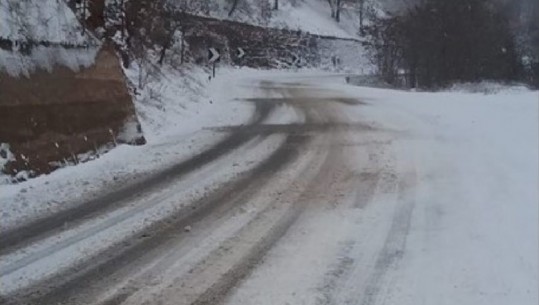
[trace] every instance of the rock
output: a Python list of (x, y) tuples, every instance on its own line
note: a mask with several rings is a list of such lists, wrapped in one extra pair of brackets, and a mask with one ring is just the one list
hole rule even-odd
[(185, 232), (190, 232), (192, 229), (192, 227), (188, 225), (189, 226), (185, 226), (184, 229)]

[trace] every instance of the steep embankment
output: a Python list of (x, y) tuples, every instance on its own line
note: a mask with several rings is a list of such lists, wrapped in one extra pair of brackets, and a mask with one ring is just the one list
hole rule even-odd
[(21, 1), (9, 0), (1, 2), (0, 9), (1, 28), (0, 36), (0, 140), (2, 144), (3, 172), (23, 178), (27, 175), (47, 173), (67, 163), (77, 163), (87, 158), (79, 155), (94, 152), (117, 142), (140, 144), (144, 142), (132, 102), (120, 65), (113, 49), (103, 46), (88, 33), (84, 32), (74, 15), (63, 1)]

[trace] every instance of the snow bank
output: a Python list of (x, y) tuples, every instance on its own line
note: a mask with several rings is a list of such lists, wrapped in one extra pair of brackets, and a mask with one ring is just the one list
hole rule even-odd
[[(318, 46), (321, 59), (321, 68), (328, 70), (333, 70), (342, 71), (348, 73), (353, 73), (361, 75), (373, 75), (376, 71), (376, 67), (367, 55), (367, 51), (365, 49), (359, 42), (343, 40), (322, 39), (318, 41)], [(332, 57), (339, 61), (334, 65), (332, 61)]]
[(298, 29), (314, 34), (332, 36), (343, 38), (358, 38), (359, 24), (359, 19), (355, 6), (346, 6), (341, 12), (341, 20), (337, 23), (331, 16), (331, 11), (328, 2), (320, 0), (300, 1), (280, 0), (280, 6), (278, 11), (272, 11), (272, 17), (269, 25), (275, 27), (281, 28)]
[(99, 48), (99, 43), (90, 33), (84, 33), (81, 26), (76, 17), (64, 1), (52, 0), (1, 0), (0, 5), (0, 39), (9, 43), (10, 47), (0, 48), (0, 72), (6, 72), (13, 77), (27, 76), (37, 69), (43, 69), (49, 71), (56, 65), (67, 67), (74, 71), (84, 67), (88, 67), (93, 64)]
[[(220, 19), (236, 21), (261, 26), (279, 28), (294, 30), (299, 30), (313, 34), (332, 36), (343, 38), (358, 38), (359, 22), (358, 7), (356, 3), (346, 3), (341, 11), (341, 18), (340, 22), (336, 22), (331, 16), (331, 10), (327, 0), (279, 0), (279, 10), (273, 10), (273, 0), (271, 4), (258, 0), (247, 0), (239, 2), (235, 11), (232, 16), (228, 16), (230, 7), (228, 1), (216, 1), (219, 3), (210, 4), (211, 9), (209, 17)], [(204, 9), (198, 8), (198, 14), (205, 16)]]
[(69, 49), (59, 46), (48, 47), (38, 46), (31, 50), (29, 55), (23, 54), (17, 50), (12, 51), (8, 51), (0, 49), (0, 72), (5, 72), (13, 77), (18, 77), (22, 76), (29, 77), (31, 73), (38, 69), (42, 69), (51, 72), (55, 66), (67, 67), (73, 71), (78, 71), (82, 68), (87, 68), (91, 66), (95, 63), (95, 59), (99, 49), (98, 47), (90, 47), (82, 49)]
[(294, 78), (300, 84), (312, 84), (318, 86), (317, 96), (341, 96), (361, 101), (362, 105), (343, 105), (343, 113), (352, 125), (357, 122), (382, 127), (374, 132), (352, 130), (348, 141), (341, 148), (350, 162), (346, 163), (353, 174), (381, 175), (372, 181), (368, 179), (351, 182), (349, 188), (338, 189), (344, 198), (329, 197), (326, 192), (314, 189), (309, 197), (310, 210), (303, 214), (286, 235), (265, 255), (264, 260), (233, 292), (226, 304), (385, 304), (498, 305), (515, 304), (530, 305), (538, 303), (538, 254), (539, 147), (539, 103), (537, 91), (514, 89), (486, 95), (477, 93), (449, 92), (426, 93), (357, 87), (344, 84), (342, 76), (334, 75), (276, 76), (282, 82)]
[(0, 143), (0, 185), (8, 182), (11, 180), (10, 177), (6, 176), (2, 174), (2, 170), (7, 163), (15, 160), (14, 155), (11, 153), (9, 144), (5, 143)]
[(135, 105), (146, 139), (150, 142), (158, 142), (170, 136), (175, 137), (192, 133), (204, 126), (220, 126), (234, 124), (247, 120), (253, 110), (252, 105), (247, 105), (241, 102), (232, 100), (235, 95), (247, 90), (240, 87), (235, 87), (235, 91), (230, 91), (232, 68), (219, 69), (217, 78), (210, 80), (208, 71), (198, 66), (184, 66), (181, 70), (173, 68), (169, 65), (158, 67), (147, 66), (141, 69), (141, 65), (133, 65), (133, 67), (124, 71), (130, 82), (137, 87), (142, 80), (143, 88), (136, 88)]
[(412, 219), (413, 229), (409, 236), (402, 261), (397, 269), (390, 272), (384, 285), (388, 288), (387, 299), (389, 303), (414, 304), (421, 299), (427, 304), (537, 304), (538, 270), (538, 173), (539, 164), (538, 103), (537, 92), (526, 92), (490, 95), (441, 93), (437, 94), (412, 95), (400, 102), (391, 102), (420, 119), (420, 124), (411, 127), (429, 138), (413, 141), (424, 169), (419, 178), (423, 185), (418, 188), (416, 211)]
[(86, 45), (90, 43), (92, 39), (87, 34), (83, 34), (81, 26), (76, 17), (64, 1), (54, 0), (2, 0), (0, 3), (0, 38), (7, 39), (13, 41), (32, 41), (39, 42), (43, 41), (60, 44), (82, 45)]

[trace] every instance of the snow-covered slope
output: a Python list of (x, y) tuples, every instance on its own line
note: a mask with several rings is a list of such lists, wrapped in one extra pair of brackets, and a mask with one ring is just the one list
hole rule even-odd
[(28, 77), (30, 73), (39, 68), (51, 71), (54, 66), (64, 66), (76, 71), (82, 67), (88, 67), (93, 64), (99, 47), (99, 42), (88, 33), (83, 33), (80, 23), (64, 1), (54, 0), (0, 0), (0, 39), (3, 43), (0, 49), (0, 72), (5, 72), (12, 76), (18, 76), (23, 75)]
[(316, 0), (294, 1), (298, 3), (295, 5), (289, 0), (281, 0), (279, 11), (274, 11), (270, 22), (270, 26), (282, 28), (300, 29), (315, 34), (334, 36), (344, 38), (357, 38), (359, 23), (358, 11), (357, 7), (346, 5), (341, 12), (341, 21), (336, 23), (335, 19), (331, 18), (331, 13), (328, 1)]
[[(299, 30), (315, 34), (333, 36), (344, 38), (358, 38), (359, 21), (358, 8), (355, 4), (350, 4), (346, 3), (341, 11), (341, 18), (340, 22), (336, 22), (331, 16), (331, 9), (327, 0), (279, 0), (279, 10), (273, 10), (272, 5), (273, 1), (247, 0), (239, 2), (237, 7), (231, 16), (229, 16), (230, 5), (225, 1), (219, 1), (216, 7), (211, 7), (209, 17), (238, 21), (257, 25), (295, 30)], [(204, 11), (199, 14), (205, 15)]]
[(87, 34), (83, 34), (81, 26), (74, 14), (69, 8), (64, 1), (52, 0), (0, 0), (0, 38), (8, 39), (14, 41), (26, 41), (30, 40), (38, 42), (45, 41), (50, 43), (80, 45), (90, 44), (91, 40)]

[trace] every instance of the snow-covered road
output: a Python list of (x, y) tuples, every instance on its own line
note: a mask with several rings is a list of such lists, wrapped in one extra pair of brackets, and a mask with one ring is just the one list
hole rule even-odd
[(408, 93), (397, 91), (349, 87), (342, 85), (327, 85), (327, 81), (310, 80), (341, 95), (355, 97), (364, 102), (363, 106), (341, 106), (350, 123), (359, 122), (382, 127), (374, 132), (348, 130), (344, 142), (334, 139), (331, 145), (339, 147), (347, 161), (346, 166), (328, 171), (337, 176), (340, 197), (328, 195), (327, 189), (312, 189), (310, 208), (294, 225), (286, 237), (266, 255), (264, 261), (228, 298), (227, 304), (414, 304), (486, 304), (538, 304), (538, 254), (539, 97), (537, 92), (507, 91), (489, 95), (457, 92), (435, 93)]
[(458, 92), (418, 93), (345, 86), (343, 76), (314, 73), (236, 71), (245, 74), (234, 86), (256, 86), (249, 96), (242, 95), (243, 113), (254, 111), (247, 123), (207, 126), (204, 132), (222, 134), (198, 153), (115, 194), (92, 200), (93, 209), (81, 204), (58, 211), (33, 224), (19, 228), (11, 235), (1, 235), (6, 245), (0, 251), (0, 290), (3, 302), (15, 304), (373, 304), (504, 304), (534, 305), (538, 303), (538, 258), (539, 112), (537, 92), (513, 89), (489, 95)]

